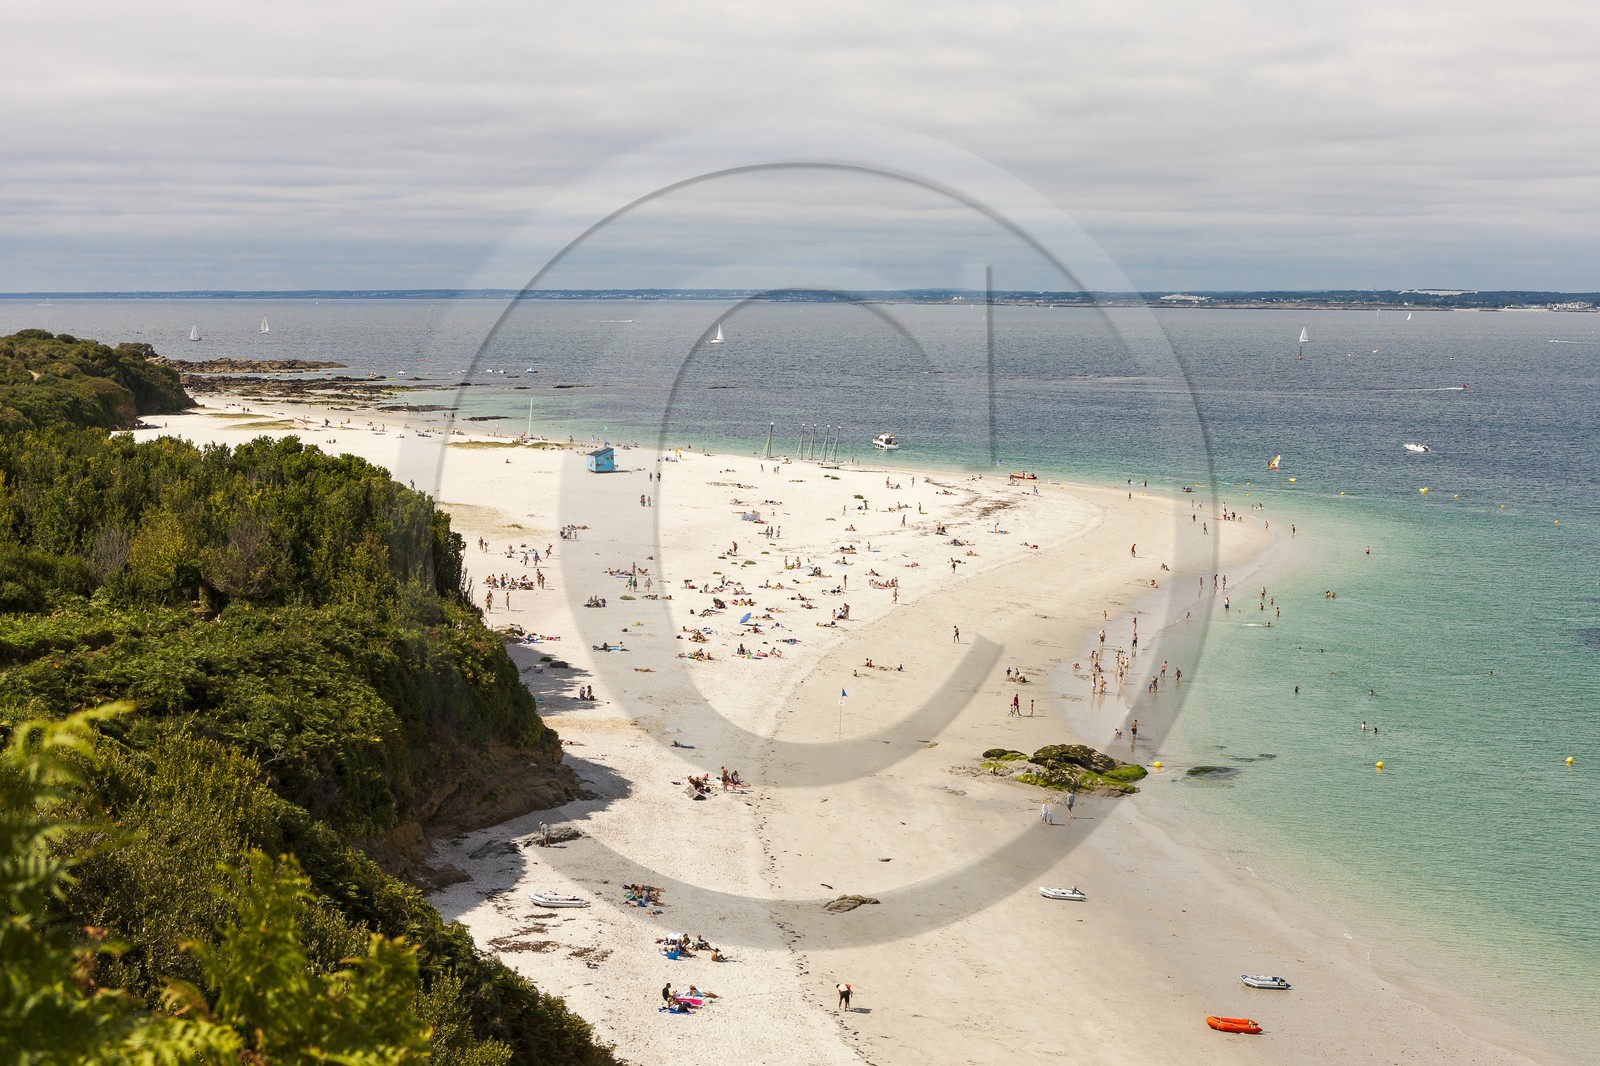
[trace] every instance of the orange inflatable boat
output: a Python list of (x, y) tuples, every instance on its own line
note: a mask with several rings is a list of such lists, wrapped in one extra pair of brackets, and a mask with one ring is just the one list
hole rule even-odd
[(1234, 1033), (1257, 1034), (1263, 1032), (1262, 1027), (1253, 1020), (1242, 1018), (1207, 1016), (1206, 1021), (1211, 1028), (1221, 1031)]

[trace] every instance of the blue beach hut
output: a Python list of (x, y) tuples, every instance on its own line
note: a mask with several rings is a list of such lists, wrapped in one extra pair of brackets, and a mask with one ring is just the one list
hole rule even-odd
[(610, 447), (603, 447), (587, 454), (586, 464), (588, 471), (598, 473), (615, 472), (615, 466), (614, 449)]

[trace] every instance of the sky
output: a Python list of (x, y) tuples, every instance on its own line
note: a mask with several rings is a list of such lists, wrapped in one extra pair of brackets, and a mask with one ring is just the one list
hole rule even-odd
[(153, 0), (133, 6), (92, 1), (59, 8), (14, 5), (4, 19), (7, 59), (0, 72), (0, 291), (476, 287), (788, 287), (981, 287), (987, 269), (999, 288), (1288, 289), (1346, 288), (1600, 289), (1600, 8), (1574, 2), (1212, 0), (1208, 5), (1152, 2), (699, 4), (389, 3), (210, 5)]

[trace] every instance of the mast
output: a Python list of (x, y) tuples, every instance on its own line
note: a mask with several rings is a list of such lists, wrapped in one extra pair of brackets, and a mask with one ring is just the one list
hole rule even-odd
[(766, 441), (763, 458), (771, 459), (771, 452), (774, 429), (775, 429), (775, 422), (769, 422), (769, 432)]

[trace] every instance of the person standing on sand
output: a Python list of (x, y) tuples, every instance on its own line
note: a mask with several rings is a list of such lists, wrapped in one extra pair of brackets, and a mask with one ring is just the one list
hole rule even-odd
[(1047, 825), (1053, 824), (1051, 814), (1049, 802), (1046, 800), (1041, 803), (1040, 817), (1042, 822)]
[(959, 643), (959, 634), (960, 636), (959, 626), (953, 626), (953, 642)]
[(661, 989), (661, 996), (664, 1003), (667, 1008), (673, 1007), (673, 997), (671, 993), (670, 981)]
[(836, 985), (836, 989), (839, 999), (838, 1009), (843, 1010), (849, 1010), (852, 990), (851, 984), (842, 982)]
[(1133, 558), (1137, 558), (1137, 546), (1135, 542), (1130, 549), (1130, 553)]
[(1132, 721), (1130, 727), (1131, 741), (1136, 743), (1138, 730), (1138, 720), (1136, 719)]
[(1069, 823), (1072, 819), (1075, 805), (1075, 793), (1068, 792), (1066, 800), (1066, 805), (1069, 819)]

